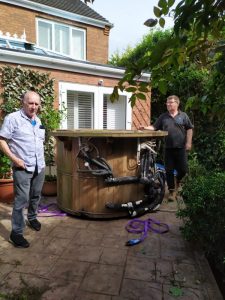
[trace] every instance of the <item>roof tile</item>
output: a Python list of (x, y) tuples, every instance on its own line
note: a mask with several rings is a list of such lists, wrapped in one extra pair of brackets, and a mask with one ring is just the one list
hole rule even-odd
[(109, 22), (108, 20), (103, 17), (94, 10), (80, 0), (29, 0), (29, 2), (32, 2), (42, 4), (51, 7), (66, 11), (67, 12), (68, 12), (80, 15), (91, 18), (97, 20), (103, 21), (105, 22)]

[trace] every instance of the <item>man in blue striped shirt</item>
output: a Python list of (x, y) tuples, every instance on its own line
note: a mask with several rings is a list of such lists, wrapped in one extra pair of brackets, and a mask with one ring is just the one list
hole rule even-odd
[(45, 170), (44, 150), (45, 130), (37, 116), (38, 109), (40, 108), (41, 102), (40, 95), (33, 91), (27, 91), (22, 97), (22, 109), (6, 116), (0, 130), (0, 149), (9, 157), (12, 162), (13, 175), (14, 181), (14, 190), (15, 196), (12, 215), (12, 229), (9, 240), (14, 246), (28, 248), (30, 243), (23, 237), (23, 233), (25, 226), (24, 209), (27, 205), (27, 224), (33, 229), (37, 231), (41, 230), (41, 224), (37, 219), (37, 214), (38, 206), (41, 196), (41, 192), (44, 180)]

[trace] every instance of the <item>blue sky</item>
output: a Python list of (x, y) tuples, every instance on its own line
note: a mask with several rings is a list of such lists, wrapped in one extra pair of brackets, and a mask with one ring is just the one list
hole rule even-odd
[[(158, 0), (95, 0), (93, 4), (89, 4), (89, 6), (99, 13), (114, 25), (110, 32), (109, 47), (109, 55), (113, 54), (117, 49), (121, 54), (126, 49), (128, 45), (133, 46), (140, 42), (143, 36), (149, 32), (149, 28), (143, 25), (146, 20), (154, 17), (153, 10), (154, 5), (157, 5)], [(168, 28), (173, 25), (172, 19), (168, 18), (166, 22)]]

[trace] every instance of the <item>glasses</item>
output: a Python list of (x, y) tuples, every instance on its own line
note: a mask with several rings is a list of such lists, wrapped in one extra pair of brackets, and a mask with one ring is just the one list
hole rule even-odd
[(166, 102), (166, 105), (170, 104), (177, 103), (176, 101), (168, 101), (170, 102)]

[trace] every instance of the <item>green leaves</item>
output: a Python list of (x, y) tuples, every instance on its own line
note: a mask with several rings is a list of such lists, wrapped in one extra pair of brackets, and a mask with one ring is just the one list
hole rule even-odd
[(118, 101), (119, 95), (118, 90), (118, 86), (115, 86), (113, 90), (113, 92), (110, 96), (110, 100), (113, 104), (117, 99)]
[(146, 96), (142, 93), (136, 93), (136, 97), (141, 100), (146, 100)]
[(183, 292), (181, 288), (179, 287), (173, 286), (175, 287), (171, 287), (169, 290), (169, 293), (174, 297), (178, 297), (183, 296)]
[(165, 25), (165, 19), (161, 17), (159, 20), (159, 24), (163, 29)]
[(127, 93), (128, 92), (132, 92), (133, 93), (137, 91), (137, 87), (130, 87), (126, 88)]
[(8, 179), (12, 178), (12, 174), (11, 163), (10, 159), (0, 151), (0, 178), (3, 179)]
[[(170, 8), (174, 5), (175, 1), (176, 0), (159, 0), (158, 3), (158, 7), (156, 6), (154, 6), (153, 11), (155, 16), (159, 19), (158, 22), (161, 28), (164, 28), (165, 24), (165, 20), (163, 16), (163, 15), (165, 16), (170, 13)], [(156, 23), (155, 25), (158, 23), (154, 22)]]
[(166, 94), (167, 90), (167, 83), (164, 79), (160, 79), (158, 85), (159, 90), (164, 96)]
[(54, 152), (53, 141), (50, 137), (50, 132), (55, 129), (58, 128), (64, 112), (58, 110), (54, 108), (54, 79), (50, 78), (50, 73), (43, 73), (34, 71), (30, 69), (26, 69), (19, 66), (15, 68), (7, 66), (1, 68), (2, 75), (1, 79), (2, 79), (1, 83), (3, 87), (3, 91), (1, 95), (3, 102), (0, 107), (3, 111), (4, 115), (8, 114), (19, 109), (21, 105), (20, 99), (22, 94), (28, 90), (32, 89), (36, 91), (41, 97), (41, 110), (39, 116), (42, 122), (46, 129), (46, 134), (45, 153), (46, 163), (52, 165), (54, 162)]
[(165, 0), (159, 0), (158, 5), (160, 8), (164, 8), (167, 7), (167, 1)]
[(159, 18), (160, 18), (161, 14), (162, 14), (161, 9), (157, 8), (159, 7), (154, 6), (153, 10), (156, 17)]
[(176, 0), (168, 0), (168, 6), (171, 7), (174, 5), (175, 1)]
[(223, 263), (224, 257), (225, 242), (223, 237), (225, 233), (225, 188), (224, 184), (225, 176), (224, 172), (209, 171), (206, 173), (197, 173), (196, 176), (189, 176), (186, 180), (183, 188), (182, 195), (186, 205), (186, 207), (179, 211), (178, 216), (183, 219), (184, 225), (182, 228), (182, 234), (187, 240), (197, 241), (199, 246), (204, 251), (206, 255), (214, 259), (214, 266), (219, 270), (221, 270), (221, 277), (225, 278), (225, 272)]
[(146, 100), (146, 93), (149, 93), (150, 89), (149, 91), (148, 84), (146, 83), (137, 83), (133, 81), (132, 82), (134, 85), (135, 83), (135, 86), (131, 86), (127, 85), (127, 82), (123, 82), (125, 83), (124, 87), (120, 82), (120, 86), (115, 86), (113, 90), (113, 92), (110, 96), (110, 99), (112, 103), (118, 100), (119, 98), (119, 90), (125, 91), (132, 94), (129, 100), (130, 103), (133, 108), (137, 100)]

